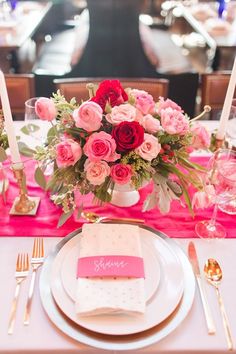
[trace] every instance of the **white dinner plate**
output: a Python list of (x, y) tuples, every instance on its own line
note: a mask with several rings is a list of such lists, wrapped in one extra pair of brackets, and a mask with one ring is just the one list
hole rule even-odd
[[(73, 244), (69, 242), (63, 247), (56, 258), (59, 258), (58, 263), (61, 264), (61, 278), (62, 284), (67, 293), (75, 303), (76, 299), (76, 289), (77, 285), (76, 276), (76, 272), (78, 256), (78, 252), (79, 234), (74, 239)], [(160, 280), (160, 266), (157, 255), (153, 249), (148, 246), (150, 245), (146, 242), (142, 242), (143, 256), (144, 260), (145, 272), (145, 282), (146, 302), (149, 301), (156, 291), (158, 287)], [(115, 282), (120, 282), (118, 277)], [(124, 278), (121, 278), (120, 281), (124, 281)], [(155, 273), (151, 270), (155, 269)]]
[[(176, 308), (183, 294), (183, 288), (184, 282), (183, 271), (180, 260), (176, 254), (166, 242), (160, 237), (158, 237), (148, 230), (141, 228), (141, 238), (143, 249), (149, 249), (154, 251), (158, 260), (156, 264), (160, 264), (160, 282), (157, 290), (148, 302), (146, 308), (145, 314), (137, 316), (126, 314), (105, 315), (83, 317), (75, 314), (75, 303), (64, 288), (61, 277), (63, 264), (61, 256), (64, 246), (70, 251), (78, 242), (79, 234), (67, 242), (58, 253), (54, 260), (52, 270), (50, 283), (52, 294), (58, 306), (66, 316), (80, 326), (95, 332), (112, 335), (121, 335), (132, 334), (144, 331), (153, 327), (159, 324), (167, 318)], [(156, 271), (158, 277), (158, 267), (155, 266), (147, 271), (152, 273), (146, 277), (154, 280)]]

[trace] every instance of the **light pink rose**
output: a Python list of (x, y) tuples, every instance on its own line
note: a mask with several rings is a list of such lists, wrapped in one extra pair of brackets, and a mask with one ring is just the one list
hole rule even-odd
[(103, 111), (101, 107), (96, 103), (91, 101), (87, 101), (83, 103), (82, 103), (80, 107), (79, 108), (74, 110), (73, 115), (73, 119), (74, 117), (76, 127), (81, 128), (89, 132), (95, 131), (99, 129), (101, 127), (102, 123), (102, 117)]
[(148, 161), (152, 161), (155, 157), (156, 158), (159, 153), (161, 149), (161, 145), (159, 143), (157, 138), (152, 135), (145, 133), (144, 136), (144, 141), (136, 150), (137, 153), (144, 159)]
[(105, 182), (106, 177), (110, 175), (110, 168), (108, 164), (104, 161), (91, 161), (87, 160), (84, 167), (86, 173), (86, 177), (89, 182), (94, 185), (100, 185)]
[(38, 99), (35, 104), (35, 111), (38, 117), (43, 120), (52, 121), (57, 115), (57, 110), (52, 99), (46, 98), (47, 97), (42, 97)]
[(93, 161), (104, 160), (110, 162), (115, 161), (120, 158), (120, 155), (116, 153), (116, 143), (114, 139), (113, 139), (111, 135), (105, 132), (102, 131), (97, 133), (93, 133), (88, 139), (84, 147), (84, 153), (88, 156), (89, 160)]
[(190, 129), (193, 134), (193, 140), (192, 147), (196, 149), (209, 148), (211, 140), (210, 134), (204, 126), (198, 122), (197, 122)]
[(166, 109), (161, 111), (161, 124), (163, 128), (167, 133), (171, 135), (176, 134), (183, 135), (187, 132), (189, 131), (189, 122), (187, 118), (179, 111), (171, 108), (170, 107)]
[(116, 164), (111, 167), (111, 176), (115, 183), (122, 185), (130, 182), (132, 174), (132, 170), (130, 165), (122, 164)]
[(161, 130), (160, 121), (152, 116), (151, 114), (147, 114), (147, 115), (141, 117), (139, 121), (139, 122), (144, 128), (146, 132), (153, 134)]
[(192, 207), (198, 209), (203, 209), (207, 208), (213, 204), (214, 202), (215, 190), (213, 185), (208, 185), (207, 187), (206, 185), (205, 191), (200, 191), (196, 192), (193, 196), (192, 203)]
[(155, 108), (155, 102), (152, 96), (147, 92), (143, 90), (132, 89), (130, 92), (131, 95), (135, 97), (135, 104), (136, 108), (142, 112), (145, 115), (149, 113), (153, 113)]
[(170, 99), (166, 99), (166, 100), (162, 97), (160, 97), (159, 100), (157, 107), (157, 112), (160, 116), (162, 110), (164, 110), (168, 108), (173, 108), (171, 109), (176, 110), (180, 112), (183, 112), (182, 108), (176, 103)]
[(136, 116), (136, 111), (135, 107), (129, 104), (121, 104), (121, 105), (113, 107), (110, 113), (106, 115), (106, 120), (110, 123), (114, 125), (116, 125), (122, 122), (122, 121), (126, 121), (130, 122), (135, 120)]
[(56, 161), (59, 168), (64, 168), (73, 165), (80, 159), (82, 155), (82, 151), (81, 147), (78, 143), (71, 139), (68, 139), (56, 145)]

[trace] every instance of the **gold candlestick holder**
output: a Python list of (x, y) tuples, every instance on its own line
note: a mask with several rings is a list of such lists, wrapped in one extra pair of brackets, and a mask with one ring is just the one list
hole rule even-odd
[(12, 166), (13, 173), (15, 178), (16, 178), (19, 188), (19, 197), (16, 197), (14, 201), (13, 205), (10, 211), (10, 215), (36, 215), (40, 200), (40, 198), (38, 197), (29, 197), (28, 194), (26, 184), (26, 178), (24, 170), (24, 166), (20, 164), (22, 166)]

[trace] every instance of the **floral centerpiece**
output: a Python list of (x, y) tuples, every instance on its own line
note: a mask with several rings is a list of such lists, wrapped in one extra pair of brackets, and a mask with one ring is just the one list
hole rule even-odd
[(145, 211), (155, 207), (159, 208), (162, 213), (168, 213), (171, 201), (175, 199), (184, 199), (191, 211), (191, 202), (188, 191), (189, 184), (201, 189), (201, 180), (198, 173), (204, 169), (200, 166), (190, 161), (190, 153), (195, 148), (209, 147), (211, 137), (199, 123), (192, 124), (189, 118), (178, 104), (170, 100), (160, 97), (158, 102), (154, 102), (153, 97), (147, 92), (131, 88), (124, 90), (119, 80), (104, 80), (93, 93), (87, 101), (78, 104), (73, 97), (69, 102), (61, 95), (59, 91), (50, 98), (40, 98), (36, 104), (36, 112), (41, 119), (52, 121), (52, 127), (49, 131), (46, 145), (37, 147), (33, 157), (41, 163), (53, 163), (53, 171), (47, 182), (44, 178), (42, 169), (37, 168), (35, 177), (40, 184), (51, 192), (51, 197), (55, 204), (62, 206), (64, 214), (60, 220), (60, 224), (66, 220), (73, 212), (76, 207), (75, 194), (78, 190), (82, 195), (92, 193), (97, 201), (110, 203), (115, 185), (129, 184), (138, 190), (145, 183), (152, 181), (153, 185), (152, 192), (147, 197), (143, 207)]

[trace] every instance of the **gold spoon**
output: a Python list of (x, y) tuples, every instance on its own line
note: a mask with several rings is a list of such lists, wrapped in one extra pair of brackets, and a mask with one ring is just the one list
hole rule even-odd
[(221, 268), (218, 262), (215, 259), (209, 258), (205, 264), (204, 268), (204, 272), (207, 279), (209, 283), (215, 287), (219, 304), (224, 326), (227, 341), (228, 349), (229, 350), (233, 350), (233, 342), (228, 319), (220, 292), (219, 287), (219, 285), (221, 281), (223, 276)]
[(138, 223), (144, 223), (144, 221), (143, 219), (125, 218), (115, 218), (111, 217), (101, 216), (93, 212), (87, 212), (83, 211), (80, 215), (88, 221), (92, 223), (98, 223), (104, 221), (122, 221)]

